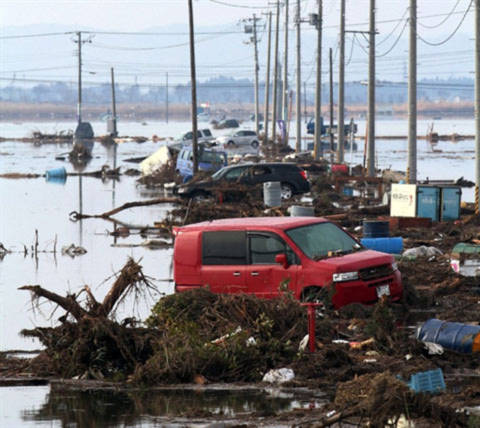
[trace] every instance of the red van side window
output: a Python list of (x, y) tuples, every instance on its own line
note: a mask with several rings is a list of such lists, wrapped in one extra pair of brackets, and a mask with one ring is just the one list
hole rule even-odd
[(202, 232), (202, 265), (246, 265), (246, 231), (214, 231), (212, 232)]

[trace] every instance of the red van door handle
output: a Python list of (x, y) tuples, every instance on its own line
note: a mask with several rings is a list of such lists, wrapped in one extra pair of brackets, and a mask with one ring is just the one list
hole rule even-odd
[(251, 276), (259, 276), (259, 272), (251, 272)]
[(234, 272), (233, 275), (234, 276), (238, 277), (239, 276), (242, 274), (239, 272)]

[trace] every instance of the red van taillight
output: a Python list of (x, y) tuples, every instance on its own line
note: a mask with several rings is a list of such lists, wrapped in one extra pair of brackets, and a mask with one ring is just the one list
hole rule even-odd
[(307, 172), (304, 170), (300, 170), (300, 173), (305, 180), (308, 180)]

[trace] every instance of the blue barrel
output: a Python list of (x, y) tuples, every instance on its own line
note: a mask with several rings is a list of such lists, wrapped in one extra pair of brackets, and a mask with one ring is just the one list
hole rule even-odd
[(474, 342), (478, 348), (478, 339), (475, 340), (480, 333), (480, 326), (473, 326), (455, 322), (448, 322), (436, 319), (430, 319), (421, 326), (417, 331), (417, 339), (426, 342), (432, 342), (440, 345), (448, 349), (463, 353), (472, 353), (474, 346)]
[(343, 188), (343, 194), (347, 196), (353, 196), (353, 188), (351, 187), (347, 187), (347, 186)]
[(63, 167), (59, 168), (57, 168), (49, 170), (47, 170), (45, 175), (46, 175), (47, 180), (51, 179), (52, 178), (63, 178), (67, 176), (66, 169)]
[(48, 183), (61, 184), (65, 184), (67, 180), (67, 176), (46, 176), (46, 180)]
[(381, 221), (363, 220), (363, 236), (366, 238), (370, 238), (389, 237), (389, 221)]
[(362, 238), (361, 241), (362, 245), (369, 249), (386, 253), (393, 254), (399, 254), (403, 252), (403, 237), (388, 237), (386, 238)]

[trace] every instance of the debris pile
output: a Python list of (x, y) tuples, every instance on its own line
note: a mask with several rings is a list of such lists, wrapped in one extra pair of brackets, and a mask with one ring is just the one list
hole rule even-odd
[(147, 324), (161, 333), (155, 345), (155, 354), (135, 373), (135, 380), (142, 383), (193, 382), (195, 375), (201, 375), (209, 381), (218, 381), (229, 382), (248, 381), (259, 382), (268, 370), (290, 363), (296, 356), (299, 342), (306, 332), (306, 313), (299, 303), (288, 295), (272, 300), (259, 299), (248, 295), (215, 295), (204, 288), (180, 294), (168, 296), (160, 300), (154, 308)]
[[(37, 328), (20, 332), (27, 337), (37, 337), (46, 349), (33, 362), (38, 362), (39, 357), (45, 364), (44, 371), (56, 376), (103, 379), (124, 380), (126, 375), (133, 372), (136, 366), (145, 361), (152, 354), (152, 341), (154, 337), (153, 330), (137, 327), (134, 318), (126, 319), (120, 324), (108, 318), (117, 305), (130, 293), (140, 294), (151, 288), (150, 282), (143, 274), (140, 265), (130, 259), (122, 269), (102, 303), (97, 301), (87, 285), (79, 294), (69, 294), (64, 297), (38, 286), (27, 285), (19, 288), (31, 292), (33, 301), (37, 302), (42, 298), (55, 303), (67, 312), (59, 318), (60, 323), (58, 327)], [(86, 303), (82, 306), (78, 301), (81, 294), (86, 294)]]

